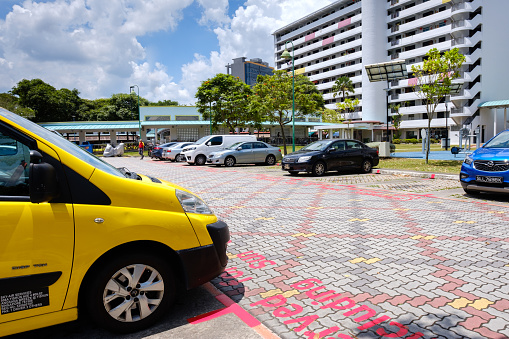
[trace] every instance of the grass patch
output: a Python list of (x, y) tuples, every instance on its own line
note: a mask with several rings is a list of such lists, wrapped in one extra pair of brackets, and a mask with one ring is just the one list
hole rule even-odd
[(394, 169), (414, 171), (423, 172), (446, 173), (451, 174), (459, 174), (462, 162), (462, 160), (429, 160), (427, 166), (425, 163), (425, 159), (418, 159), (396, 158), (386, 158), (384, 159), (380, 159), (380, 164), (376, 167), (387, 169)]
[[(422, 150), (422, 145), (423, 144), (420, 143), (416, 144), (396, 144), (396, 152), (421, 152)], [(445, 148), (441, 148), (441, 144), (431, 144), (430, 147), (430, 151), (445, 151)], [(472, 152), (476, 148), (475, 145), (472, 145), (471, 148)], [(450, 151), (450, 146), (448, 149), (449, 153)], [(454, 147), (454, 145), (451, 146)]]

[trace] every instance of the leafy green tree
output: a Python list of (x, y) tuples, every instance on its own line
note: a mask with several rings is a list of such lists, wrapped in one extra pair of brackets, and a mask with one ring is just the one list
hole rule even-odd
[(345, 120), (343, 116), (340, 111), (325, 108), (322, 112), (322, 118), (323, 122), (331, 123), (335, 123), (337, 124), (341, 123)]
[(21, 106), (33, 110), (34, 114), (33, 120), (38, 122), (59, 121), (66, 121), (70, 120), (77, 110), (81, 103), (81, 99), (79, 97), (79, 93), (77, 89), (69, 90), (64, 88), (59, 90), (39, 79), (35, 79), (29, 80), (23, 79), (9, 92), (18, 97), (18, 102)]
[(26, 108), (19, 104), (19, 101), (17, 97), (12, 94), (8, 93), (0, 93), (0, 107), (2, 107), (10, 111), (26, 118), (33, 118), (34, 116), (34, 112), (30, 108)]
[(391, 103), (390, 108), (396, 112), (396, 115), (392, 115), (391, 117), (392, 123), (395, 129), (394, 139), (398, 139), (400, 138), (402, 133), (401, 133), (400, 129), (401, 121), (403, 116), (404, 115), (399, 112), (400, 108), (405, 106), (408, 102), (404, 101), (406, 102), (401, 102), (397, 104), (392, 104)]
[[(354, 99), (346, 98), (343, 102), (335, 104), (337, 105), (339, 112), (344, 111), (345, 120), (347, 120), (348, 124), (348, 128), (350, 128), (351, 115), (353, 114), (353, 110), (360, 102), (361, 101), (357, 98)], [(351, 131), (352, 136), (353, 138), (353, 131)]]
[(199, 87), (195, 96), (198, 99), (196, 105), (204, 120), (211, 120), (212, 126), (215, 130), (220, 125), (226, 126), (231, 132), (235, 132), (235, 128), (247, 126), (258, 121), (257, 117), (249, 109), (249, 98), (252, 93), (251, 87), (243, 82), (237, 77), (220, 73), (212, 78), (205, 81)]
[[(268, 121), (272, 123), (277, 123), (281, 128), (283, 140), (284, 154), (287, 155), (286, 144), (286, 139), (284, 131), (284, 126), (292, 122), (292, 74), (281, 70), (273, 72), (273, 75), (258, 75), (257, 82), (253, 88), (253, 95), (251, 101), (251, 110), (257, 113), (262, 121)], [(324, 102), (323, 97), (312, 82), (306, 77), (302, 75), (296, 75), (295, 80), (295, 118), (304, 117), (308, 115), (319, 115), (324, 108)]]
[(179, 103), (176, 101), (168, 100), (165, 100), (161, 101), (156, 102), (158, 103), (150, 102), (149, 102), (148, 106), (179, 106)]
[(441, 53), (438, 49), (434, 48), (426, 52), (426, 57), (422, 65), (412, 65), (411, 69), (417, 79), (417, 84), (413, 86), (417, 96), (421, 98), (426, 106), (428, 118), (426, 157), (426, 164), (428, 164), (430, 145), (430, 125), (438, 105), (450, 91), (451, 80), (459, 77), (459, 71), (466, 57), (459, 53), (459, 49), (455, 48)]

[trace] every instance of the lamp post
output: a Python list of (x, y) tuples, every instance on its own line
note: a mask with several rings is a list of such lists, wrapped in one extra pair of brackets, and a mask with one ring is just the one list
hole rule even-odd
[[(292, 152), (295, 152), (295, 80), (294, 59), (294, 48), (293, 41), (289, 41), (285, 42), (285, 49), (282, 54), (281, 57), (286, 60), (291, 58), (292, 62)], [(289, 53), (286, 46), (288, 42), (290, 42), (292, 46), (292, 54)]]
[(141, 140), (141, 118), (140, 114), (139, 97), (139, 86), (137, 85), (132, 85), (134, 86), (130, 86), (130, 92), (132, 92), (136, 86), (137, 90), (138, 88), (137, 99), (137, 109), (138, 113), (139, 127), (139, 137)]
[(383, 90), (387, 90), (386, 101), (386, 106), (387, 132), (386, 141), (390, 143), (389, 130), (389, 105), (390, 85), (390, 81), (404, 79), (408, 77), (405, 60), (395, 60), (390, 62), (380, 63), (368, 65), (365, 66), (370, 82), (387, 81), (387, 88)]
[(449, 142), (448, 120), (449, 111), (448, 110), (448, 104), (451, 100), (451, 95), (458, 95), (463, 85), (462, 83), (452, 83), (449, 87), (449, 91), (446, 95), (444, 99), (446, 112), (445, 113), (446, 124), (445, 125), (446, 129), (445, 148), (446, 152), (448, 150)]

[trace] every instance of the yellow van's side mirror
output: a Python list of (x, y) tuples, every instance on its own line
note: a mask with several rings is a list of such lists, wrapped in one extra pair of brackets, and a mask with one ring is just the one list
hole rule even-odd
[(38, 151), (32, 150), (30, 152), (29, 188), (30, 201), (33, 203), (39, 203), (51, 201), (54, 198), (58, 197), (59, 193), (58, 185), (55, 168), (51, 165), (47, 163), (41, 162), (42, 156)]

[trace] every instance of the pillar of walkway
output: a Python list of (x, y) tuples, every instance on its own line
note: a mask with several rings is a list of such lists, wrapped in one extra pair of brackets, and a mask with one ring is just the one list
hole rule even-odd
[(112, 146), (116, 146), (117, 144), (116, 135), (116, 131), (114, 130), (110, 130), (110, 142)]
[(78, 132), (79, 138), (79, 144), (83, 144), (86, 140), (86, 135), (85, 131), (80, 131)]

